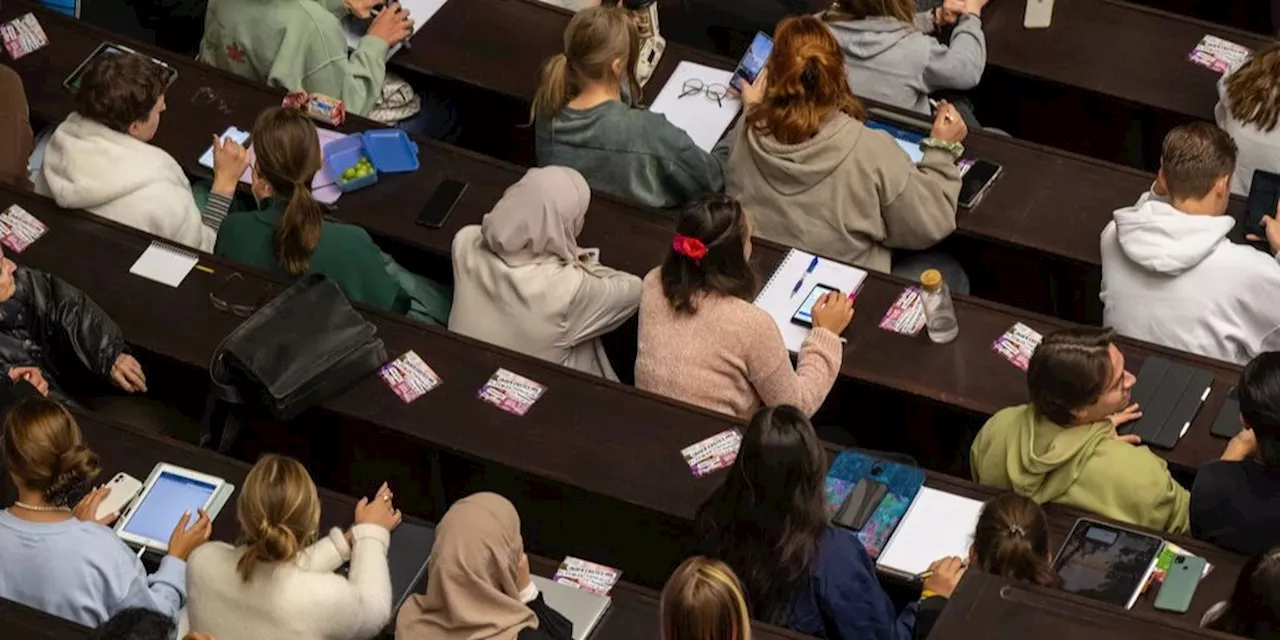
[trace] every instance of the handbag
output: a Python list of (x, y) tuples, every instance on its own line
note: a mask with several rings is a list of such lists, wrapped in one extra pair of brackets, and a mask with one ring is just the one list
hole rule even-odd
[(376, 328), (354, 309), (336, 284), (318, 273), (304, 277), (253, 313), (224, 339), (213, 355), (210, 365), (211, 389), (202, 444), (225, 451), (229, 449), (238, 431), (238, 418), (231, 414), (216, 434), (211, 423), (215, 405), (220, 402), (263, 409), (277, 420), (288, 420), (350, 388), (377, 369), (387, 358), (383, 342), (376, 337)]

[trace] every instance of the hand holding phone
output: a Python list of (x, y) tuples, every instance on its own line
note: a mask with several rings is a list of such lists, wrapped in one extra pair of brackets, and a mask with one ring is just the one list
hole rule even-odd
[(771, 38), (762, 32), (758, 32), (737, 66), (730, 81), (731, 88), (743, 93), (743, 83), (754, 83), (765, 66), (773, 48), (773, 42)]
[(103, 487), (110, 490), (99, 504), (95, 516), (95, 520), (102, 521), (112, 514), (118, 515), (138, 494), (143, 487), (143, 483), (128, 474), (122, 472), (117, 474)]

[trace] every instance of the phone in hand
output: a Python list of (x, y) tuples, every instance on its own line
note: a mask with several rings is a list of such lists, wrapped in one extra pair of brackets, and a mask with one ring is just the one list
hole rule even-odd
[(1024, 27), (1028, 29), (1033, 29), (1048, 28), (1051, 24), (1052, 16), (1054, 5), (1054, 0), (1026, 0), (1026, 8), (1024, 16)]
[(1187, 613), (1206, 566), (1206, 560), (1200, 557), (1176, 555), (1166, 573), (1165, 577), (1154, 603), (1155, 609), (1180, 613)]
[(737, 66), (729, 84), (737, 91), (742, 92), (742, 82), (753, 83), (764, 68), (773, 48), (773, 40), (763, 32), (758, 32)]
[(800, 306), (792, 316), (791, 322), (798, 325), (810, 328), (813, 327), (812, 308), (821, 297), (829, 292), (838, 291), (838, 289), (828, 285), (818, 284), (813, 287)]
[(1277, 204), (1280, 204), (1280, 175), (1259, 169), (1254, 172), (1248, 197), (1247, 211), (1244, 226), (1245, 232), (1265, 237), (1265, 228), (1262, 221), (1265, 216), (1276, 216)]
[(126, 473), (121, 472), (116, 474), (106, 486), (110, 487), (110, 491), (99, 505), (95, 518), (101, 520), (110, 514), (121, 512), (136, 497), (143, 487), (143, 483)]
[(967, 169), (963, 169), (962, 186), (959, 198), (959, 207), (971, 209), (977, 206), (995, 181), (1002, 173), (1003, 169), (1001, 165), (981, 159), (970, 161), (961, 161), (967, 163)]
[(415, 224), (431, 228), (441, 228), (457, 203), (468, 188), (468, 183), (449, 179), (445, 179), (438, 186), (419, 214)]

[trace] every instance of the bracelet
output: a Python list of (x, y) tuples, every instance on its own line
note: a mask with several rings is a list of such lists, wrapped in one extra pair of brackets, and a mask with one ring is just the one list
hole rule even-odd
[(964, 146), (962, 143), (946, 141), (930, 137), (922, 140), (919, 144), (921, 150), (935, 149), (945, 151), (951, 154), (956, 159), (960, 158), (964, 152)]
[(920, 598), (921, 601), (926, 600), (929, 598), (938, 596), (938, 594), (931, 590), (926, 589), (922, 591)]

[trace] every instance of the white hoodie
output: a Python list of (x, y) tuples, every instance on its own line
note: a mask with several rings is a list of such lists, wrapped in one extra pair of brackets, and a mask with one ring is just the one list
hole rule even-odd
[(1104, 305), (1104, 323), (1123, 335), (1242, 365), (1261, 352), (1280, 349), (1280, 266), (1274, 258), (1249, 246), (1234, 244), (1225, 238), (1235, 221), (1227, 216), (1188, 215), (1177, 210), (1165, 199), (1147, 191), (1133, 207), (1119, 209), (1101, 235), (1102, 273), (1101, 299)]
[(43, 166), (34, 186), (39, 194), (52, 196), (60, 207), (87, 210), (106, 218), (147, 232), (176, 243), (207, 252), (212, 251), (217, 232), (204, 225), (187, 178), (176, 161), (164, 150), (73, 113), (56, 130), (46, 148)]

